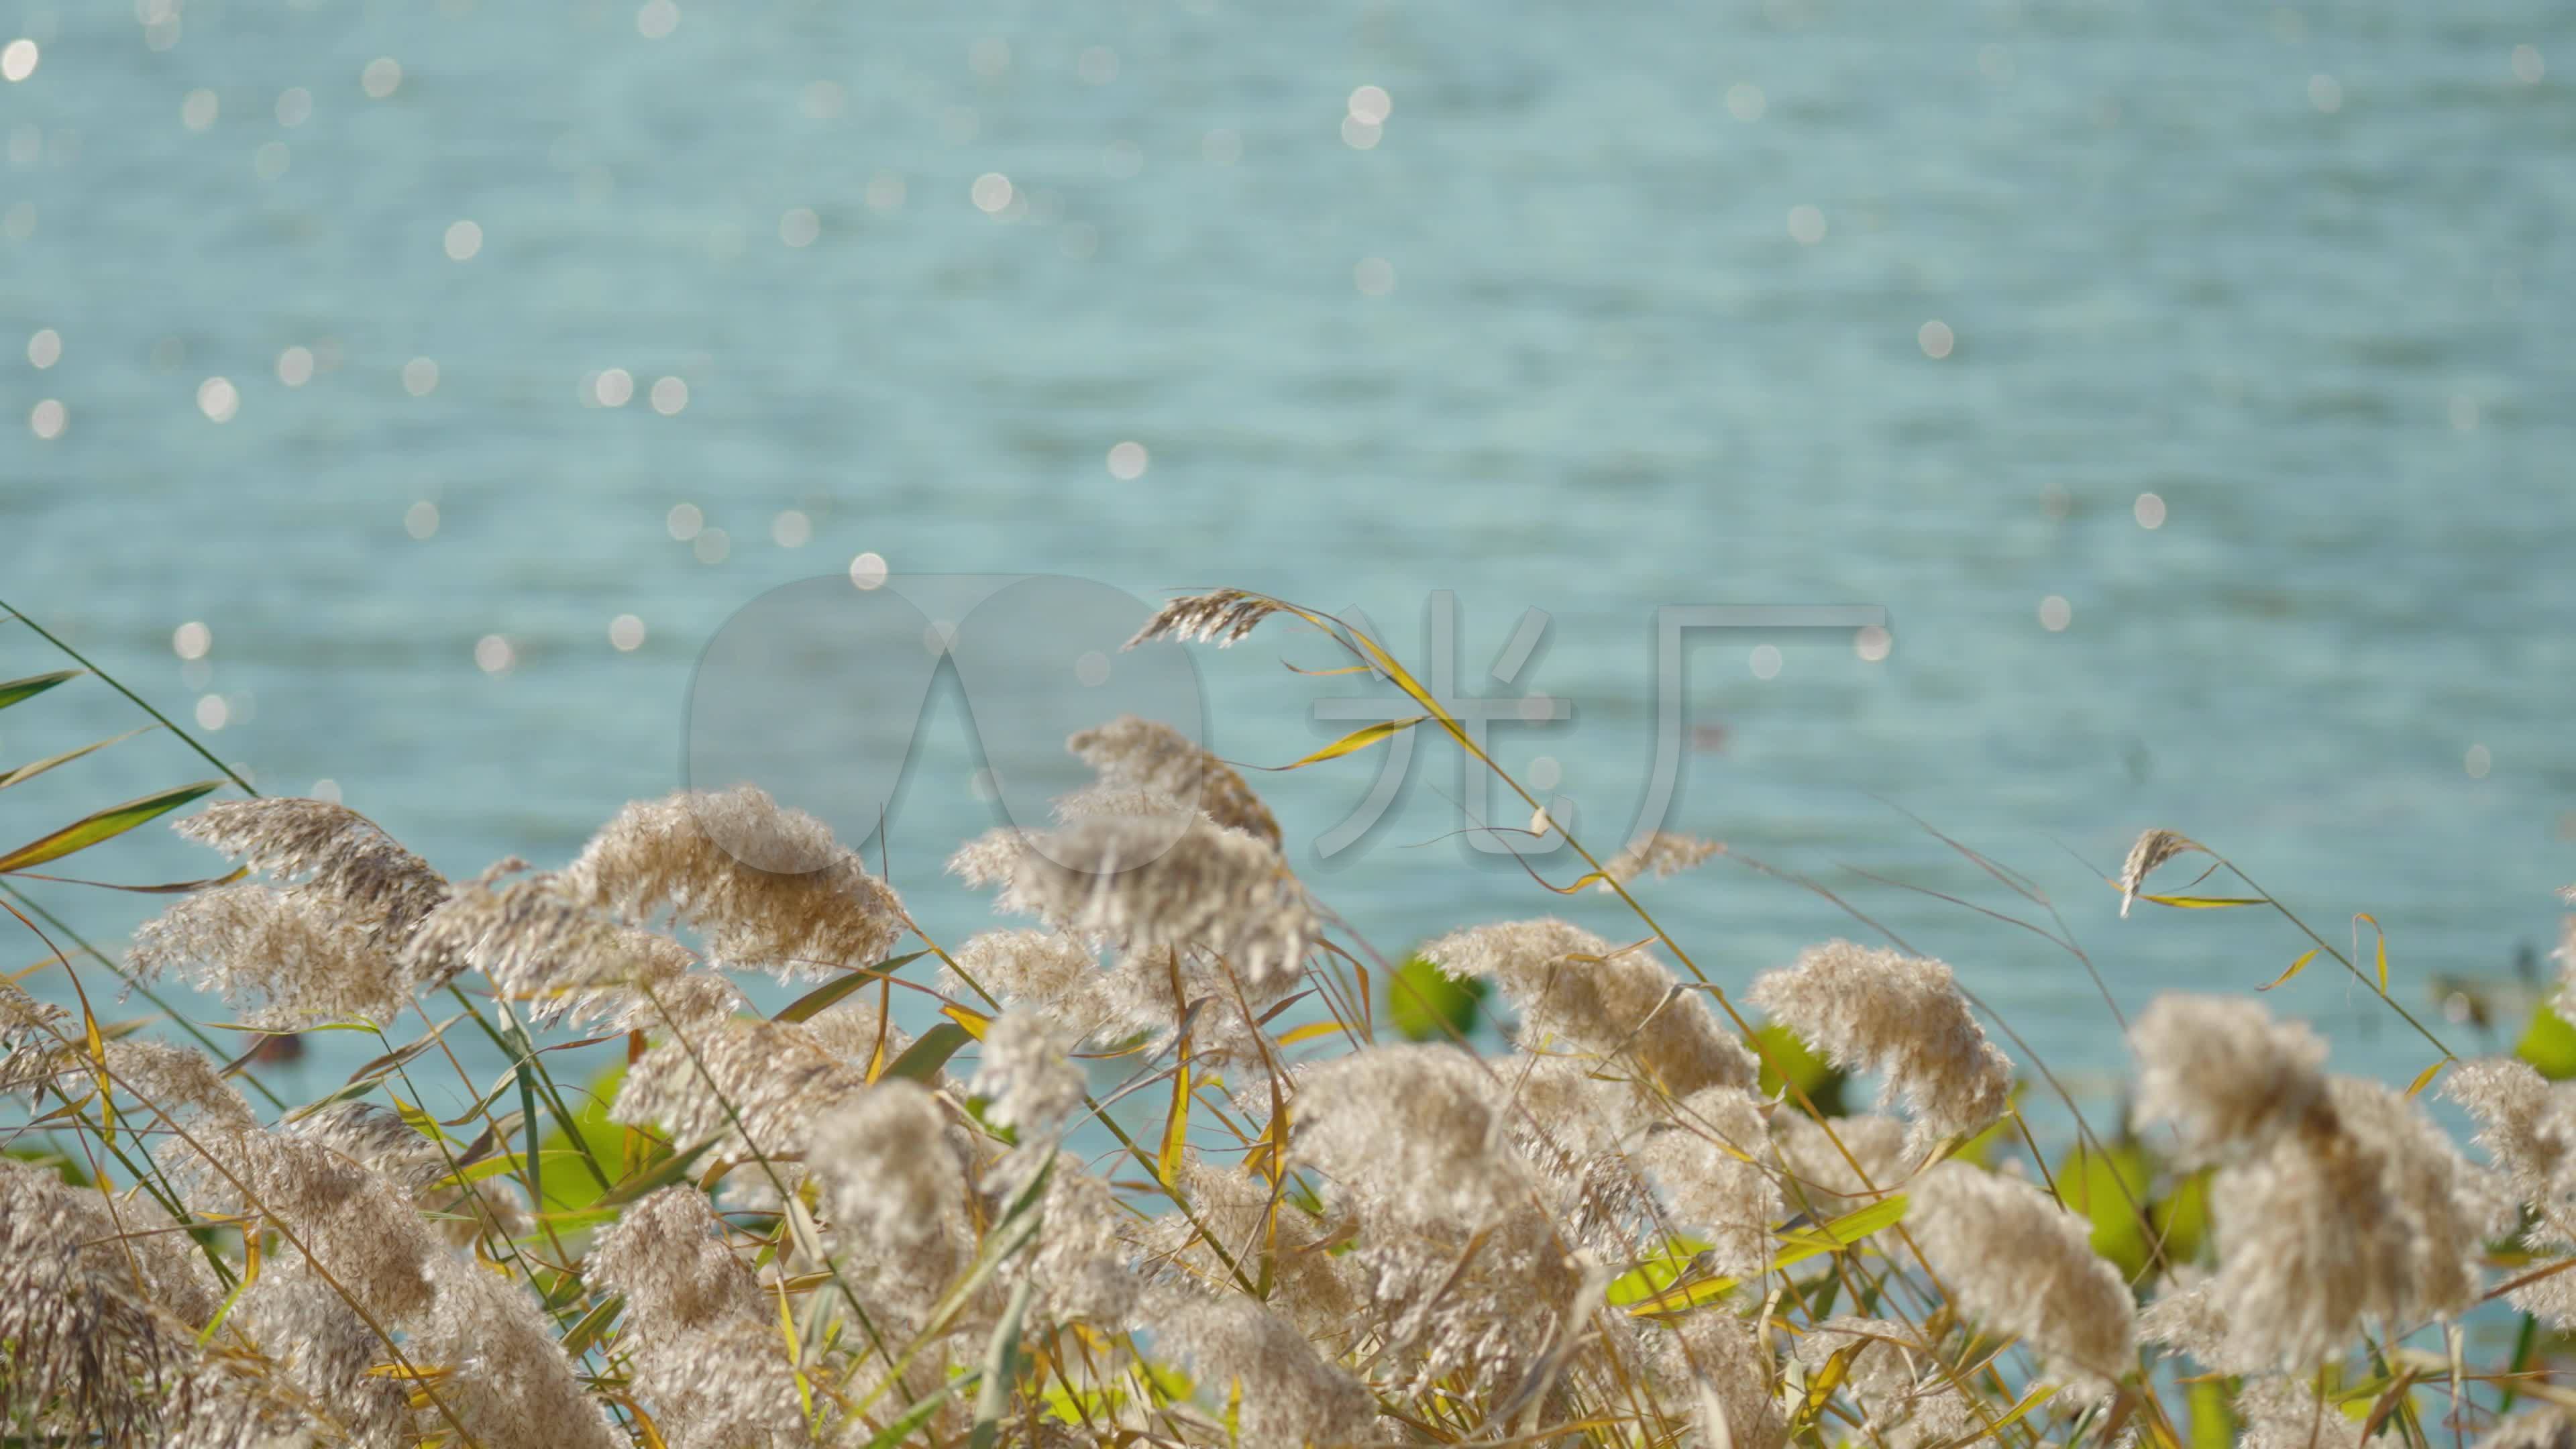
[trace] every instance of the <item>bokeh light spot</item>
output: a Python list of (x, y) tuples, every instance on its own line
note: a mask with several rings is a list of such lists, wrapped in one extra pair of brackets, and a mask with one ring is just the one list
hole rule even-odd
[(237, 414), (240, 400), (238, 389), (227, 378), (216, 376), (205, 379), (197, 390), (196, 399), (198, 407), (207, 418), (219, 424), (227, 422)]

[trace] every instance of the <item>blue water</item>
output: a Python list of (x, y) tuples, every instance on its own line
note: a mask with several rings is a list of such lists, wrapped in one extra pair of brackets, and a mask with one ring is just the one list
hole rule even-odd
[[(2096, 876), (2149, 824), (2210, 841), (2340, 942), (2357, 910), (2386, 925), (2397, 995), (2430, 1014), (2438, 972), (2496, 976), (2555, 931), (2554, 889), (2576, 878), (2575, 612), (2576, 300), (2576, 18), (2556, 4), (1989, 3), (1971, 7), (1124, 4), (1116, 7), (369, 3), (12, 5), (0, 18), (41, 60), (0, 96), (10, 155), (0, 206), (0, 582), (26, 608), (279, 792), (332, 786), (451, 873), (515, 852), (558, 863), (624, 800), (675, 786), (693, 661), (727, 618), (768, 589), (877, 553), (897, 572), (1038, 570), (1098, 579), (1140, 596), (1231, 582), (1367, 614), (1419, 665), (1431, 591), (1456, 590), (1473, 683), (1529, 607), (1553, 622), (1519, 684), (1574, 703), (1569, 725), (1495, 732), (1515, 771), (1554, 761), (1591, 843), (1615, 849), (1646, 771), (1652, 612), (1673, 603), (1883, 605), (1890, 655), (1863, 661), (1845, 636), (1783, 639), (1767, 680), (1743, 638), (1691, 650), (1689, 781), (1671, 823), (1813, 881), (1960, 973), (2071, 1077), (2117, 1070), (2117, 1028), (2074, 960), (2039, 938), (1870, 874), (2033, 915), (1898, 807), (2037, 879), (2128, 1008), (2160, 988), (2250, 988), (2308, 944), (2277, 917), (2145, 908), (2125, 922)], [(1458, 924), (1560, 908), (1616, 937), (1637, 934), (1595, 895), (1561, 903), (1459, 839), (1455, 758), (1425, 740), (1406, 807), (1360, 852), (1317, 863), (1309, 845), (1368, 791), (1369, 756), (1261, 780), (1316, 886), (1384, 952)], [(1723, 860), (1644, 893), (1715, 979), (1738, 984), (1814, 939), (1867, 929), (1817, 893)], [(1281, 763), (1348, 729), (1308, 713), (1355, 682), (1285, 672), (1342, 662), (1277, 625), (1230, 653), (1202, 652), (1212, 743), (1233, 759)], [(950, 940), (986, 919), (938, 863), (986, 823), (949, 702), (937, 714), (887, 842), (897, 884)], [(28, 837), (84, 809), (206, 773), (177, 740), (148, 735), (0, 796), (0, 835)], [(2335, 1029), (2339, 1064), (2405, 1078), (2431, 1053), (2322, 965), (2277, 995)], [(0, 715), (0, 762), (22, 762), (135, 724), (125, 702), (88, 681)], [(112, 881), (201, 876), (213, 861), (154, 829), (64, 864)], [(146, 901), (31, 886), (110, 949)], [(56, 667), (39, 640), (0, 632), (0, 676)], [(1392, 99), (1376, 140), (1346, 120), (1363, 85)], [(306, 1070), (327, 1081), (361, 1049), (328, 1039)], [(16, 356), (41, 329), (60, 339), (49, 368)], [(183, 662), (173, 631), (195, 620), (212, 647)], [(381, 99), (361, 79), (380, 56), (401, 69)]]

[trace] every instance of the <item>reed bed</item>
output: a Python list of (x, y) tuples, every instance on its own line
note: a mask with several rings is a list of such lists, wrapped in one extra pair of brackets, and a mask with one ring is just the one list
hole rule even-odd
[[(1533, 871), (1529, 918), (1467, 926), (1393, 962), (1299, 881), (1268, 810), (1240, 775), (1165, 726), (1129, 717), (1073, 737), (1099, 783), (1060, 802), (1057, 820), (965, 842), (950, 868), (994, 893), (996, 920), (937, 937), (824, 826), (747, 787), (632, 804), (554, 868), (512, 859), (451, 882), (363, 817), (323, 800), (225, 798), (178, 823), (232, 871), (189, 886), (109, 964), (136, 986), (183, 979), (260, 1031), (362, 1031), (381, 1054), (318, 1102), (287, 1104), (183, 1017), (142, 1032), (100, 1019), (98, 969), (7, 897), (71, 995), (0, 980), (1, 1084), (28, 1104), (0, 1170), (0, 1405), (16, 1443), (725, 1449), (799, 1445), (1554, 1445), (1964, 1449), (1968, 1446), (2568, 1446), (2575, 1398), (2548, 1366), (2575, 1311), (2576, 1091), (2513, 1059), (2460, 1060), (2388, 993), (2385, 961), (2323, 939), (2207, 847), (2165, 830), (2142, 837), (2113, 886), (2129, 907), (2262, 909), (2361, 982), (2424, 1037), (2432, 1067), (2406, 1090), (2329, 1071), (2327, 1042), (2248, 997), (2162, 996), (2131, 1022), (2128, 1114), (2049, 1151), (2022, 1104), (2063, 1092), (1939, 963), (1883, 939), (1827, 941), (1748, 980), (1712, 978), (1649, 905), (1723, 850), (1680, 835), (1645, 838), (1559, 881)], [(1315, 629), (1422, 706), (1406, 727), (1442, 732), (1540, 808), (1389, 654), (1337, 618), (1228, 590), (1173, 602), (1138, 637), (1236, 643), (1273, 618)], [(214, 790), (148, 799), (0, 862), (16, 874)], [(1993, 916), (2082, 954), (2037, 886), (1970, 852), (2012, 904)], [(1553, 917), (1547, 896), (1611, 893), (1634, 924), (1608, 937)], [(2436, 1083), (2479, 1124), (2465, 1154), (2421, 1100)], [(1475, 1051), (1455, 1004), (1483, 1000), (1504, 1025), (1501, 1050)], [(2243, 895), (2151, 894), (2185, 860)], [(799, 984), (792, 1004), (764, 1016), (741, 988), (754, 973)], [(2509, 1352), (2487, 1353), (2462, 1325), (2479, 1313), (2519, 1327)], [(475, 1081), (458, 1052), (468, 1039), (500, 1050), (508, 1070)], [(584, 1091), (603, 1059), (616, 1069), (602, 1109)], [(1381, 725), (1313, 758), (1336, 759), (1386, 737)]]

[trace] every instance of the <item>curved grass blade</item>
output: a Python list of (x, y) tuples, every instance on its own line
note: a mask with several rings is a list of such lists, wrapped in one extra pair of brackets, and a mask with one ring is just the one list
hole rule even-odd
[(2450, 1058), (2444, 1058), (2433, 1063), (2421, 1072), (2406, 1089), (2405, 1096), (2410, 1099), (2419, 1095), (2439, 1074), (2449, 1064)]
[(791, 1022), (806, 1021), (861, 988), (929, 953), (923, 950), (887, 959), (864, 971), (856, 971), (828, 982), (805, 994), (776, 1013), (772, 1020)]
[(966, 1384), (977, 1382), (982, 1374), (979, 1368), (947, 1381), (907, 1408), (903, 1413), (868, 1441), (866, 1449), (896, 1449), (930, 1421), (950, 1397)]
[(157, 727), (152, 725), (145, 725), (99, 741), (0, 773), (0, 789), (5, 789), (47, 772), (57, 767)]
[(245, 878), (250, 872), (247, 866), (239, 867), (223, 876), (191, 881), (162, 883), (151, 885), (130, 885), (22, 871), (26, 879), (68, 884), (138, 894), (187, 894), (231, 884)]
[(2285, 983), (2297, 975), (2319, 954), (2318, 949), (2311, 949), (2295, 959), (2287, 969), (2271, 981), (2258, 988), (2259, 991), (2268, 991)]
[(932, 1027), (886, 1067), (883, 1076), (903, 1077), (926, 1084), (970, 1038), (966, 1030), (953, 1022), (944, 1021)]
[(2376, 948), (2376, 962), (2378, 990), (2383, 997), (2388, 994), (2389, 976), (2387, 953), (2387, 941), (2384, 929), (2372, 914), (2364, 912), (2355, 914), (2353, 918), (2354, 953), (2358, 956), (2357, 941), (2359, 924), (2366, 922), (2371, 925), (2377, 937)]
[(204, 780), (152, 794), (93, 814), (0, 856), (0, 873), (8, 873), (66, 856), (122, 833), (223, 787), (223, 780)]
[(993, 1449), (999, 1438), (1002, 1416), (1007, 1412), (1018, 1369), (1021, 1323), (1035, 1283), (1025, 1278), (1015, 1288), (1005, 1312), (991, 1339), (975, 1404), (975, 1418), (970, 1435), (970, 1449)]
[(0, 708), (5, 708), (23, 701), (87, 672), (76, 668), (0, 682)]
[(1351, 754), (1424, 722), (1430, 716), (1418, 715), (1397, 720), (1385, 721), (1365, 726), (1322, 748), (1286, 765), (1273, 767), (1254, 767), (1277, 771), (1288, 771)]

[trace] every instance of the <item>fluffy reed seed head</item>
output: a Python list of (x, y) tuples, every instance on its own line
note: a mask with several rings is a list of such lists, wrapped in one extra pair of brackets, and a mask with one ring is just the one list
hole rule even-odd
[(1836, 940), (1804, 951), (1793, 967), (1764, 974), (1753, 983), (1749, 997), (1819, 1050), (1839, 1069), (1881, 1074), (1881, 1101), (1901, 1099), (1913, 1121), (1912, 1149), (1919, 1150), (1944, 1137), (1978, 1130), (1993, 1122), (2009, 1106), (2013, 1067), (2003, 1052), (1986, 1038), (1946, 963)]
[(2489, 1058), (2465, 1064), (2450, 1074), (2443, 1084), (2443, 1093), (2466, 1109), (2481, 1126), (2475, 1140), (2507, 1175), (2522, 1203), (2532, 1208), (2540, 1220), (2534, 1236), (2549, 1245), (2576, 1249), (2576, 1084), (2549, 1082), (2527, 1063), (2511, 1058)]
[(1892, 1449), (1923, 1449), (1963, 1437), (1975, 1423), (1974, 1408), (1949, 1378), (1920, 1330), (1898, 1322), (1842, 1316), (1818, 1326), (1797, 1341), (1793, 1355), (1812, 1381), (1838, 1355), (1849, 1349), (1844, 1384), (1865, 1415), (1860, 1434), (1865, 1441)]
[(1078, 1044), (1123, 1018), (1120, 1008), (1108, 998), (1097, 942), (1052, 930), (1022, 928), (987, 931), (969, 938), (952, 952), (953, 968), (943, 964), (938, 987), (945, 995), (970, 1002), (977, 1000), (968, 980), (1010, 1008), (1025, 1010), (1047, 1018)]
[(1308, 897), (1277, 852), (1251, 835), (1205, 824), (1192, 825), (1176, 838), (1163, 822), (1145, 818), (1104, 816), (1079, 819), (1047, 835), (1041, 848), (1024, 853), (1013, 870), (1011, 896), (1062, 929), (1096, 934), (1136, 949), (1204, 949), (1228, 962), (1249, 994), (1270, 995), (1293, 985), (1322, 928)]
[(2205, 847), (2175, 832), (2158, 828), (2144, 831), (2134, 843), (2123, 864), (2118, 882), (2122, 894), (2121, 915), (2126, 916), (2147, 876), (2164, 863), (2182, 854), (2205, 851)]
[(1664, 1093), (1681, 1098), (1715, 1085), (1751, 1089), (1758, 1080), (1758, 1063), (1718, 1021), (1702, 995), (1684, 990), (1673, 974), (1642, 946), (1621, 947), (1557, 918), (1472, 927), (1422, 946), (1421, 954), (1449, 976), (1491, 978), (1522, 1019), (1517, 1041), (1526, 1049), (1564, 1051), (1632, 1063)]
[(1071, 735), (1066, 748), (1094, 769), (1103, 788), (1141, 792), (1205, 814), (1218, 824), (1250, 835), (1277, 849), (1282, 837), (1275, 818), (1237, 771), (1173, 727), (1128, 714), (1108, 724)]
[(1726, 848), (1720, 843), (1685, 834), (1654, 831), (1631, 841), (1623, 850), (1602, 865), (1602, 873), (1608, 880), (1594, 887), (1597, 891), (1610, 892), (1612, 880), (1623, 886), (1650, 871), (1660, 880), (1693, 868)]
[(2133, 1300), (2118, 1269), (2092, 1250), (2090, 1222), (2031, 1185), (1954, 1160), (1935, 1166), (1911, 1185), (1913, 1235), (1949, 1293), (1954, 1308), (1998, 1333), (2023, 1338), (2046, 1357), (2048, 1373), (2097, 1398), (2137, 1366)]
[(2183, 1159), (2196, 1166), (2259, 1148), (2281, 1133), (2297, 1130), (2325, 1106), (2325, 1042), (2301, 1022), (2276, 1022), (2260, 1003), (2231, 998), (2175, 994), (2158, 997), (2134, 1024), (2129, 1037), (2140, 1068), (2133, 1116), (2141, 1123), (2170, 1123), (2179, 1133)]
[(1363, 1211), (1402, 1224), (1481, 1224), (1494, 1220), (1512, 1198), (1529, 1191), (1527, 1168), (1507, 1144), (1508, 1107), (1501, 1083), (1470, 1055), (1442, 1044), (1374, 1047), (1314, 1065), (1302, 1074), (1295, 1097), (1292, 1159), (1315, 1167), (1346, 1190)]
[(988, 1099), (987, 1116), (996, 1124), (1030, 1134), (1056, 1133), (1083, 1104), (1088, 1085), (1082, 1070), (1067, 1057), (1067, 1041), (1044, 1016), (1025, 1010), (1011, 1010), (994, 1019), (984, 1032), (981, 1059), (971, 1081), (972, 1091)]
[(288, 1032), (343, 1021), (391, 1025), (438, 969), (434, 961), (398, 952), (380, 931), (356, 924), (338, 901), (309, 891), (282, 891), (263, 883), (250, 882), (206, 890), (184, 897), (136, 929), (126, 964), (137, 977), (150, 982), (174, 971), (198, 990), (219, 995), (246, 1024)]
[(1706, 1243), (1709, 1262), (1717, 1271), (1741, 1279), (1755, 1279), (1766, 1271), (1773, 1247), (1772, 1228), (1785, 1214), (1779, 1185), (1764, 1166), (1771, 1150), (1761, 1102), (1751, 1094), (1732, 1087), (1710, 1087), (1676, 1104), (1670, 1128), (1650, 1135), (1637, 1153), (1638, 1163), (1656, 1184), (1675, 1223)]
[(1820, 1220), (1828, 1220), (1872, 1203), (1907, 1180), (1909, 1126), (1893, 1116), (1870, 1114), (1833, 1118), (1829, 1128), (1793, 1105), (1785, 1104), (1772, 1111), (1772, 1137), (1786, 1205)]
[(151, 1300), (145, 1280), (117, 1250), (118, 1231), (94, 1193), (70, 1187), (47, 1170), (0, 1159), (0, 1344), (6, 1344), (7, 1371), (0, 1374), (0, 1409), (13, 1424), (45, 1423), (76, 1443), (94, 1433), (108, 1443), (149, 1443), (163, 1423), (163, 1400), (195, 1357), (193, 1334)]
[(2362, 1449), (2362, 1425), (2346, 1417), (2337, 1406), (2322, 1401), (2310, 1384), (2276, 1376), (2250, 1380), (2239, 1393), (2235, 1406), (2240, 1425), (2239, 1449)]
[(816, 1128), (811, 1166), (827, 1187), (835, 1227), (873, 1252), (895, 1258), (943, 1235), (943, 1226), (961, 1207), (965, 1163), (950, 1135), (947, 1115), (932, 1092), (904, 1078), (887, 1078), (843, 1105)]
[(1164, 1342), (1224, 1404), (1239, 1391), (1243, 1443), (1270, 1446), (1339, 1446), (1384, 1442), (1375, 1403), (1367, 1389), (1343, 1369), (1324, 1360), (1290, 1324), (1256, 1304), (1237, 1297), (1212, 1298), (1179, 1290), (1166, 1290), (1148, 1311)]
[(727, 1156), (793, 1157), (803, 1152), (817, 1120), (867, 1091), (868, 1056), (847, 1041), (827, 1042), (818, 1016), (813, 1023), (728, 1020), (705, 1025), (681, 1022), (630, 1065), (608, 1114), (616, 1122), (657, 1127), (683, 1146), (713, 1137)]
[(1707, 1308), (1684, 1315), (1650, 1342), (1647, 1366), (1657, 1389), (1668, 1403), (1690, 1405), (1692, 1422), (1707, 1449), (1781, 1449), (1788, 1441), (1788, 1428), (1780, 1400), (1779, 1367), (1747, 1322), (1722, 1308)]
[[(695, 957), (674, 940), (609, 918), (563, 894), (555, 877), (540, 874), (501, 884), (483, 881), (461, 883), (451, 898), (423, 919), (406, 951), (413, 960), (458, 960), (483, 974), (504, 998), (523, 1004), (532, 1018), (543, 1025), (611, 1019), (620, 1029), (652, 1031), (663, 1027), (655, 1001), (667, 1010), (686, 1010), (703, 1024), (701, 1007), (722, 1004), (719, 1016), (729, 1016), (746, 1004), (728, 984), (713, 994), (675, 987), (696, 965)], [(722, 982), (711, 973), (699, 973), (709, 984)]]
[(2478, 1299), (2477, 1258), (2488, 1235), (2503, 1228), (2507, 1203), (2498, 1186), (2467, 1164), (2416, 1104), (2378, 1083), (2338, 1077), (2328, 1084), (2323, 1110), (2311, 1111), (2299, 1131), (2271, 1133), (2255, 1156), (2223, 1166), (2209, 1191), (2221, 1260), (2207, 1287), (2205, 1311), (2226, 1333), (2214, 1357), (2228, 1364), (2261, 1363), (2296, 1372), (2343, 1353), (2368, 1324), (2451, 1317)]
[(567, 898), (645, 924), (666, 916), (703, 932), (710, 955), (725, 966), (766, 970), (788, 979), (877, 964), (908, 926), (893, 889), (867, 871), (857, 855), (836, 843), (827, 827), (803, 812), (781, 807), (764, 792), (748, 785), (712, 792), (682, 792), (657, 801), (630, 803), (596, 835), (558, 881)]
[(1263, 619), (1288, 607), (1283, 602), (1237, 589), (1228, 588), (1201, 595), (1175, 597), (1161, 606), (1123, 647), (1129, 650), (1155, 640), (1206, 641), (1225, 648), (1247, 636)]
[(399, 945), (419, 919), (445, 898), (449, 887), (444, 878), (375, 823), (338, 803), (308, 798), (266, 798), (216, 803), (175, 825), (177, 833), (215, 849), (282, 882), (297, 884), (337, 901), (357, 923), (377, 930), (388, 946)]
[(439, 1394), (467, 1431), (487, 1449), (620, 1449), (626, 1438), (611, 1427), (604, 1404), (585, 1393), (546, 1316), (529, 1294), (494, 1267), (440, 1253), (430, 1258), (428, 1275), (435, 1287), (434, 1308), (411, 1332), (410, 1345), (415, 1359), (451, 1371)]

